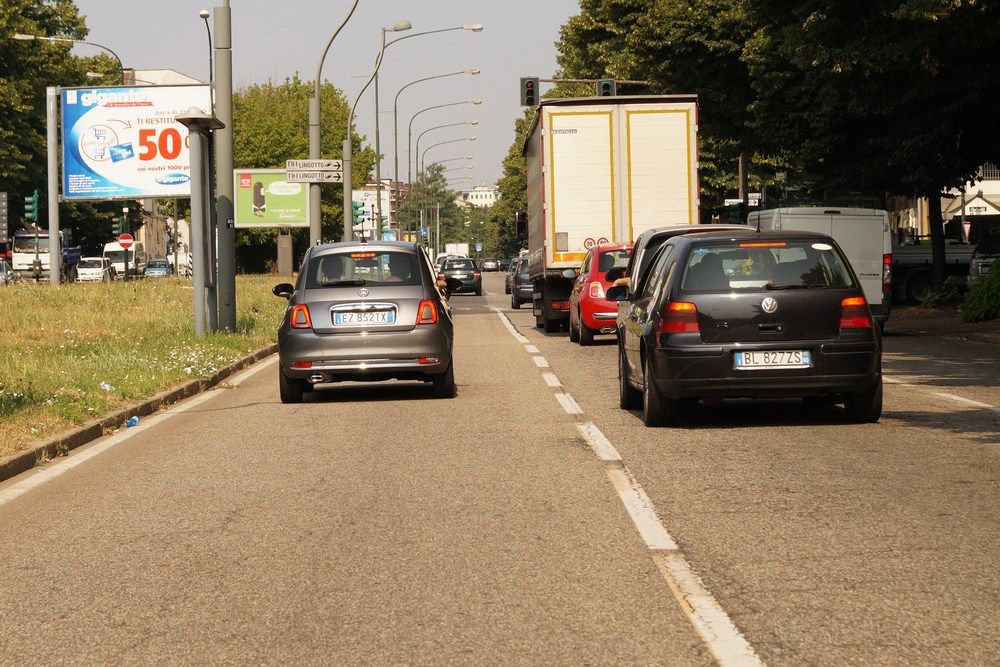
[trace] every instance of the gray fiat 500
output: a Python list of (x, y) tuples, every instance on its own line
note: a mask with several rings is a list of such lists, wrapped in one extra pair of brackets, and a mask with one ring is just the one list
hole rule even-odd
[(418, 380), (433, 383), (434, 395), (445, 399), (457, 394), (452, 361), (454, 326), (424, 249), (412, 243), (393, 242), (365, 243), (347, 242), (313, 246), (306, 252), (296, 285), (285, 283), (275, 286), (274, 294), (288, 299), (288, 308), (278, 332), (280, 397), (283, 403), (300, 403), (304, 393), (323, 383), (354, 381)]

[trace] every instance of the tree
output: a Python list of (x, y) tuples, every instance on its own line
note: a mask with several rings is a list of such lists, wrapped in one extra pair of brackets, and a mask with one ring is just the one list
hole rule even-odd
[(936, 288), (944, 283), (944, 246), (940, 201), (941, 189), (964, 185), (984, 162), (996, 160), (1000, 151), (1000, 137), (989, 122), (1000, 110), (1000, 100), (991, 90), (992, 64), (1000, 57), (1000, 45), (995, 38), (1000, 26), (1000, 8), (993, 2), (930, 0), (878, 0), (835, 5), (817, 0), (762, 0), (747, 4), (748, 15), (757, 28), (743, 55), (752, 76), (755, 98), (752, 107), (755, 128), (765, 145), (788, 152), (800, 172), (823, 188), (860, 187), (928, 197), (929, 202)]
[(531, 122), (532, 112), (529, 108), (515, 121), (513, 141), (503, 161), (503, 172), (498, 184), (498, 199), (489, 211), (489, 228), (488, 244), (498, 255), (515, 256), (523, 246), (517, 237), (515, 219), (516, 212), (527, 211), (526, 176), (526, 164), (522, 154), (522, 147)]
[[(276, 85), (272, 82), (252, 85), (234, 93), (233, 113), (234, 163), (238, 168), (270, 168), (283, 167), (287, 159), (304, 159), (308, 157), (308, 101), (314, 91), (314, 84), (301, 80), (297, 74)], [(321, 85), (322, 133), (321, 154), (325, 157), (342, 157), (342, 139), (346, 133), (349, 108), (344, 94), (327, 81)], [(266, 259), (273, 256), (277, 229), (250, 230), (240, 229), (236, 236), (238, 262), (241, 270), (264, 271)], [(321, 204), (322, 234), (323, 239), (340, 239), (343, 233), (343, 196), (341, 186), (322, 186)], [(353, 131), (353, 185), (357, 187), (367, 182), (374, 166), (375, 156), (373, 148), (361, 146), (365, 138)], [(306, 234), (299, 234), (296, 239), (296, 256), (301, 256), (309, 242)]]
[[(418, 175), (418, 181), (413, 185), (407, 204), (409, 223), (413, 229), (420, 227), (420, 210), (425, 211), (423, 225), (428, 231), (428, 235), (423, 241), (430, 247), (440, 250), (445, 242), (454, 241), (467, 241), (468, 237), (466, 212), (456, 204), (457, 192), (449, 187), (443, 174), (444, 166), (438, 163), (429, 165), (423, 173)], [(440, 218), (440, 240), (438, 236), (437, 219)]]

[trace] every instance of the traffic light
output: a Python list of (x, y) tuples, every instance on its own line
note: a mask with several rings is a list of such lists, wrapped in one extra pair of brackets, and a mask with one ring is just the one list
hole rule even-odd
[(603, 79), (597, 81), (597, 96), (613, 96), (617, 95), (617, 85), (615, 79)]
[(116, 217), (112, 221), (112, 234), (116, 237), (122, 234), (124, 230), (124, 217), (120, 218)]
[(538, 101), (538, 97), (539, 77), (521, 77), (520, 82), (520, 100), (521, 106), (529, 106), (533, 107), (537, 105)]
[(364, 221), (364, 202), (352, 201), (353, 215), (353, 225), (362, 224)]
[(39, 216), (39, 198), (38, 191), (34, 190), (33, 195), (24, 198), (24, 216), (25, 220), (37, 223)]

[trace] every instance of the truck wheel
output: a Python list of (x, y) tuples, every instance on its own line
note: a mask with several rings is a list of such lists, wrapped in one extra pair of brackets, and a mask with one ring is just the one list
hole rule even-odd
[(881, 415), (883, 402), (883, 393), (881, 375), (873, 388), (866, 392), (849, 396), (845, 399), (845, 413), (850, 421), (861, 423), (877, 423)]
[(648, 358), (645, 360), (643, 390), (642, 395), (643, 419), (644, 425), (648, 427), (657, 427), (671, 425), (677, 418), (677, 402), (662, 395), (653, 378), (651, 363)]
[(919, 274), (914, 276), (908, 281), (906, 291), (909, 300), (918, 304), (923, 303), (931, 294), (933, 290), (932, 281), (930, 276), (926, 274)]

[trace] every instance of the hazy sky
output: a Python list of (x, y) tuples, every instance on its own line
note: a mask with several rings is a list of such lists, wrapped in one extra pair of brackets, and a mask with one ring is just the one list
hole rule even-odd
[[(361, 0), (353, 17), (335, 41), (324, 63), (323, 76), (345, 91), (352, 102), (369, 76), (379, 44), (379, 29), (404, 18), (414, 24), (410, 32), (389, 33), (389, 37), (473, 23), (485, 23), (484, 32), (456, 31), (407, 39), (387, 50), (382, 68), (380, 93), (383, 178), (392, 177), (392, 100), (401, 86), (420, 78), (476, 67), (483, 71), (478, 76), (460, 75), (410, 86), (400, 97), (400, 173), (405, 178), (405, 127), (414, 112), (429, 106), (482, 97), (481, 106), (464, 105), (422, 113), (414, 123), (414, 136), (432, 126), (477, 119), (478, 127), (461, 126), (432, 131), (423, 138), (420, 150), (437, 142), (475, 134), (478, 140), (437, 147), (427, 154), (427, 161), (472, 155), (474, 181), (455, 181), (455, 189), (465, 189), (476, 183), (494, 183), (501, 173), (501, 161), (513, 138), (513, 121), (519, 112), (518, 77), (553, 74), (559, 26), (579, 11), (578, 0)], [(312, 80), (324, 46), (350, 7), (350, 0), (233, 0), (234, 88), (269, 80), (278, 82), (297, 71), (303, 79)], [(138, 69), (171, 68), (204, 80), (208, 77), (208, 50), (205, 26), (197, 14), (200, 9), (212, 10), (222, 0), (75, 0), (90, 29), (89, 39), (114, 49), (127, 67)], [(370, 88), (357, 108), (357, 129), (374, 145), (374, 108)], [(90, 47), (79, 46), (77, 54), (95, 53)]]

